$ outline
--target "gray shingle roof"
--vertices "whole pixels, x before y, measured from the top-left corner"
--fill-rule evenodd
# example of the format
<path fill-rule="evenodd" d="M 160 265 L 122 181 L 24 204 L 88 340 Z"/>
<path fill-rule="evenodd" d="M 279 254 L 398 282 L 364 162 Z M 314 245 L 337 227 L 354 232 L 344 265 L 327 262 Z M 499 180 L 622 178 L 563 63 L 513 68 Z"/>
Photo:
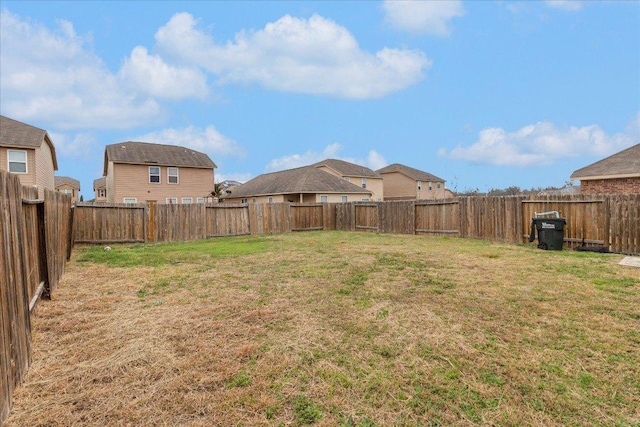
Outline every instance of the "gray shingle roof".
<path fill-rule="evenodd" d="M 363 166 L 336 159 L 327 159 L 310 165 L 316 167 L 320 167 L 325 166 L 334 170 L 342 176 L 369 177 L 381 178 L 379 174 L 371 169 Z"/>
<path fill-rule="evenodd" d="M 179 146 L 130 141 L 115 144 L 107 145 L 105 149 L 105 159 L 104 172 L 106 176 L 107 170 L 108 162 L 121 163 L 184 167 L 205 168 L 210 168 L 212 169 L 217 167 L 211 159 L 206 154 L 187 148 Z"/>
<path fill-rule="evenodd" d="M 106 177 L 100 177 L 102 178 L 95 179 L 93 182 L 93 187 L 94 191 L 97 189 L 102 188 L 106 188 Z"/>
<path fill-rule="evenodd" d="M 592 164 L 577 170 L 571 175 L 571 179 L 593 179 L 599 177 L 624 176 L 640 176 L 640 143 L 633 146 Z"/>
<path fill-rule="evenodd" d="M 53 143 L 45 130 L 0 115 L 0 146 L 14 148 L 26 148 L 35 149 L 40 147 L 44 141 L 49 145 L 52 155 L 54 170 L 58 170 L 57 159 Z"/>
<path fill-rule="evenodd" d="M 62 176 L 55 176 L 54 179 L 54 184 L 56 188 L 59 186 L 64 185 L 68 185 L 79 190 L 80 190 L 80 182 L 77 180 L 70 177 Z"/>
<path fill-rule="evenodd" d="M 386 173 L 392 173 L 396 172 L 401 173 L 416 181 L 437 182 L 446 182 L 445 180 L 429 173 L 403 165 L 398 163 L 395 163 L 375 171 L 382 175 Z"/>
<path fill-rule="evenodd" d="M 300 193 L 353 193 L 372 194 L 371 192 L 345 180 L 323 171 L 313 166 L 307 166 L 299 168 L 291 169 L 278 172 L 263 174 L 231 190 L 231 194 L 226 197 L 251 197 L 255 196 Z"/>

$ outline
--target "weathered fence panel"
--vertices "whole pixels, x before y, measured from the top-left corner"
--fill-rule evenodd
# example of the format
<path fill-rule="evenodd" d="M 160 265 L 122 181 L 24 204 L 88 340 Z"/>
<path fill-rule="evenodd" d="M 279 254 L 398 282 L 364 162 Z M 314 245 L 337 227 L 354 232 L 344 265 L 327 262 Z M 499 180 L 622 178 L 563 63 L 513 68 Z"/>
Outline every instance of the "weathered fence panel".
<path fill-rule="evenodd" d="M 291 204 L 291 231 L 299 231 L 324 230 L 324 209 L 323 204 Z"/>
<path fill-rule="evenodd" d="M 181 205 L 167 204 L 157 204 L 155 207 L 155 217 L 153 220 L 155 224 L 155 241 L 162 242 L 188 241 L 207 238 L 206 226 L 207 224 L 206 217 L 206 208 L 204 204 L 185 204 Z"/>
<path fill-rule="evenodd" d="M 341 203 L 336 205 L 335 210 L 336 210 L 335 215 L 335 229 L 339 230 L 350 231 L 355 231 L 355 226 L 356 222 L 355 217 L 355 203 Z"/>
<path fill-rule="evenodd" d="M 355 229 L 362 231 L 379 231 L 380 225 L 380 221 L 378 215 L 378 203 L 367 203 L 355 202 Z"/>
<path fill-rule="evenodd" d="M 636 253 L 640 253 L 640 195 L 634 195 L 614 196 L 608 198 L 607 203 L 604 208 L 605 212 L 605 216 L 609 219 L 609 244 L 612 251 L 631 254 Z"/>
<path fill-rule="evenodd" d="M 244 204 L 235 205 L 229 204 L 220 204 L 213 206 L 207 206 L 206 211 L 206 232 L 208 238 L 213 237 L 231 236 L 246 235 L 251 234 L 248 205 Z"/>
<path fill-rule="evenodd" d="M 104 205 L 84 204 L 78 203 L 74 209 L 74 242 L 79 243 L 128 243 L 145 242 L 147 237 L 147 226 L 148 206 L 144 204 L 114 204 Z"/>
<path fill-rule="evenodd" d="M 14 390 L 23 380 L 31 361 L 31 328 L 30 317 L 40 296 L 50 297 L 63 273 L 65 263 L 70 253 L 71 235 L 71 196 L 45 189 L 43 200 L 37 200 L 37 191 L 30 187 L 21 186 L 19 177 L 0 170 L 0 426 L 8 415 Z"/>
<path fill-rule="evenodd" d="M 378 205 L 379 227 L 379 232 L 383 233 L 404 234 L 415 234 L 415 222 L 416 218 L 415 211 L 415 201 L 390 201 Z"/>
<path fill-rule="evenodd" d="M 456 236 L 460 234 L 459 225 L 460 220 L 459 201 L 443 200 L 441 201 L 417 202 L 415 206 L 415 232 L 418 234 L 441 235 L 451 235 Z"/>

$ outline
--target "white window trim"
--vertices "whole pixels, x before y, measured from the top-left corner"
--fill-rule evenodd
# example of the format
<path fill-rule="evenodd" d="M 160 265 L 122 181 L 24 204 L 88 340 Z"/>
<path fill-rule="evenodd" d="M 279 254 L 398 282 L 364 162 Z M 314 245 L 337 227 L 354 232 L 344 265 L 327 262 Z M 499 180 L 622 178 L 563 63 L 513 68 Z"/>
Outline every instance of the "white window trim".
<path fill-rule="evenodd" d="M 273 203 L 273 199 L 274 200 L 272 196 L 271 195 L 268 199 L 268 203 L 271 203 L 269 204 Z"/>
<path fill-rule="evenodd" d="M 200 204 L 206 203 L 205 202 L 205 198 L 203 197 L 198 197 L 197 199 L 197 203 Z"/>
<path fill-rule="evenodd" d="M 365 178 L 361 178 L 361 184 L 363 189 L 366 189 L 367 187 L 367 179 Z"/>
<path fill-rule="evenodd" d="M 247 203 L 247 198 L 241 198 L 241 203 Z"/>
<path fill-rule="evenodd" d="M 182 204 L 192 204 L 193 202 L 193 198 L 189 197 L 183 197 L 182 200 Z"/>
<path fill-rule="evenodd" d="M 348 202 L 348 196 L 346 195 L 342 195 L 341 198 L 341 202 L 344 203 Z"/>
<path fill-rule="evenodd" d="M 123 203 L 128 204 L 137 204 L 137 198 L 133 197 L 124 197 L 123 199 Z"/>
<path fill-rule="evenodd" d="M 98 189 L 98 197 L 106 197 L 106 189 Z"/>
<path fill-rule="evenodd" d="M 175 197 L 167 197 L 165 201 L 167 205 L 168 204 L 178 204 L 178 199 Z"/>
<path fill-rule="evenodd" d="M 8 150 L 7 153 L 7 171 L 8 171 L 15 174 L 27 174 L 29 173 L 28 169 L 28 154 L 26 150 Z M 11 171 L 11 163 L 17 163 L 24 164 L 25 166 L 25 171 L 23 172 L 17 172 Z M 22 161 L 15 161 L 10 160 L 11 154 L 12 153 L 20 153 L 24 154 L 24 158 L 25 158 L 24 162 Z"/>
<path fill-rule="evenodd" d="M 422 190 L 422 181 L 417 181 L 417 188 L 419 191 Z"/>
<path fill-rule="evenodd" d="M 167 167 L 167 183 L 170 184 L 174 185 L 179 184 L 179 169 L 176 167 Z M 171 182 L 171 177 L 175 177 L 176 178 L 176 182 Z M 169 173 L 173 169 L 175 169 L 175 175 Z"/>
<path fill-rule="evenodd" d="M 161 168 L 158 166 L 149 166 L 149 174 L 148 179 L 150 184 L 161 184 Z M 158 170 L 158 175 L 157 173 L 158 181 L 159 182 L 155 182 L 151 181 L 152 174 L 151 172 L 151 168 L 157 168 Z M 153 176 L 156 176 L 156 174 L 153 174 Z"/>
<path fill-rule="evenodd" d="M 327 203 L 328 201 L 328 195 L 320 195 L 320 202 L 323 203 Z"/>

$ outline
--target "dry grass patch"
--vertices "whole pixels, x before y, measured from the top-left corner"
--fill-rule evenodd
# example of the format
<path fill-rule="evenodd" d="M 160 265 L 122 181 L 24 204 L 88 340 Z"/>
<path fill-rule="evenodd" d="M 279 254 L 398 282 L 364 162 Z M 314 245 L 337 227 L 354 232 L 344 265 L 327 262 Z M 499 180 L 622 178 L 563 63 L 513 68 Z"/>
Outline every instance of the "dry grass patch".
<path fill-rule="evenodd" d="M 238 426 L 318 425 L 323 426 L 547 425 L 638 425 L 640 421 L 640 269 L 618 266 L 619 256 L 569 252 L 544 252 L 531 247 L 455 239 L 340 232 L 315 232 L 273 236 L 226 238 L 191 243 L 114 247 L 109 253 L 96 248 L 77 248 L 53 302 L 41 302 L 34 323 L 33 362 L 26 381 L 16 394 L 7 426 L 131 425 Z"/>

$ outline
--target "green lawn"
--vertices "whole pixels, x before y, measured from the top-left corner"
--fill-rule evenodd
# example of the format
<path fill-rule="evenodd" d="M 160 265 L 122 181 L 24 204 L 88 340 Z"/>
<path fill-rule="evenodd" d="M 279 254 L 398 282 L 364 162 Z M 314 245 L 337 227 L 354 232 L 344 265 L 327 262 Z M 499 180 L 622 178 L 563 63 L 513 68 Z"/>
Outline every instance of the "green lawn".
<path fill-rule="evenodd" d="M 453 425 L 640 426 L 640 268 L 619 266 L 620 255 L 538 250 L 534 245 L 515 245 L 463 239 L 325 231 L 254 237 L 221 238 L 181 244 L 115 245 L 107 252 L 100 247 L 77 247 L 53 300 L 42 302 L 34 322 L 33 363 L 25 382 L 17 392 L 7 426 L 129 425 L 232 426 L 448 426 Z"/>

